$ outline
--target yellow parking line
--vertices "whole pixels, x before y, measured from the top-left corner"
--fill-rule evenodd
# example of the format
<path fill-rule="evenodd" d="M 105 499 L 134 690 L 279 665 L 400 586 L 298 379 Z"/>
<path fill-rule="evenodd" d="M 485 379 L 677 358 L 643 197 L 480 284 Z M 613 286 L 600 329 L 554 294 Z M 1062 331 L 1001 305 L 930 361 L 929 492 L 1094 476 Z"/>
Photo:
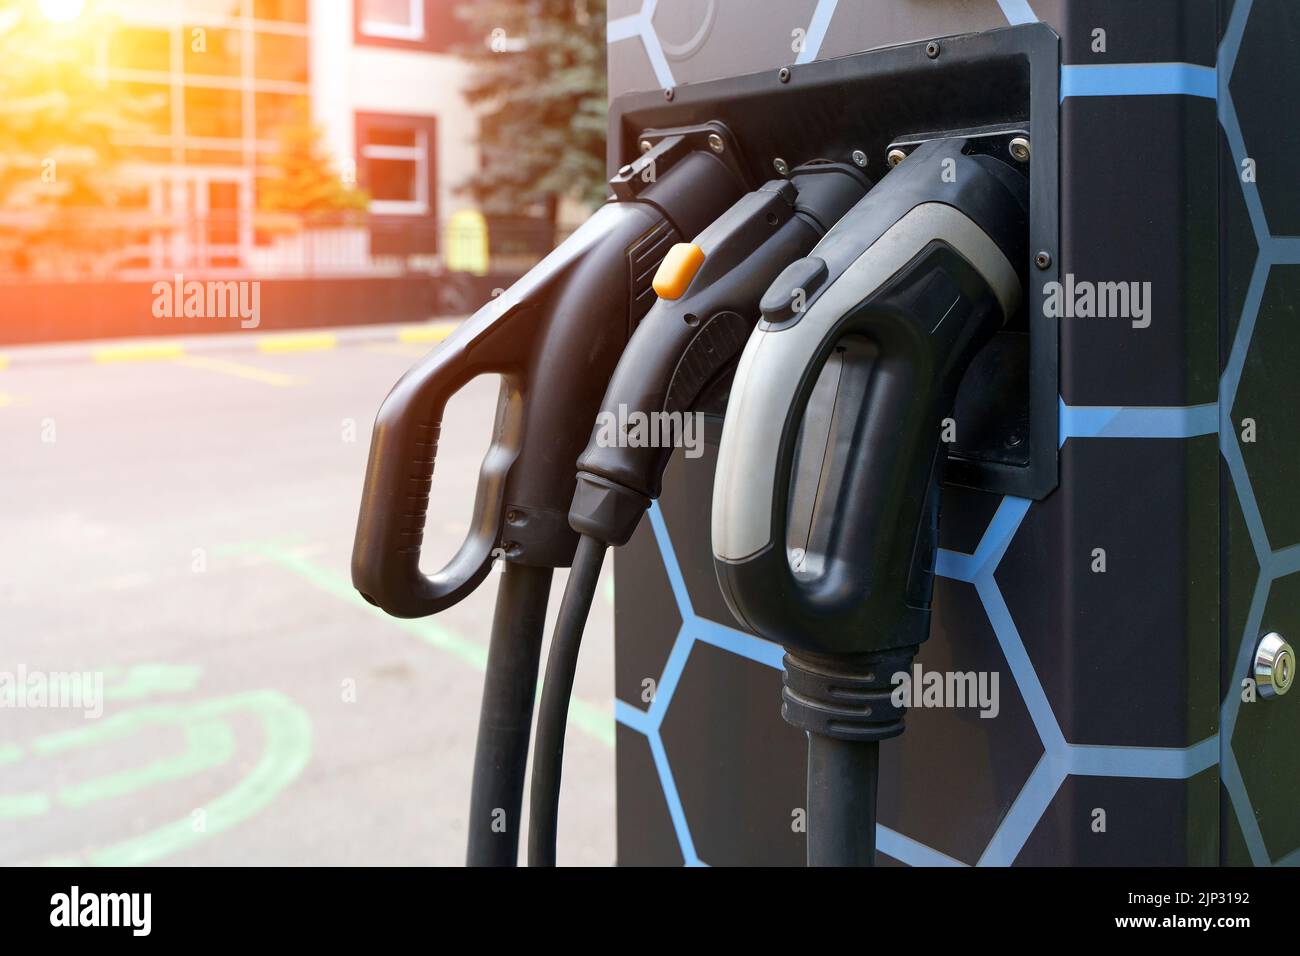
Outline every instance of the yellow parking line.
<path fill-rule="evenodd" d="M 143 361 L 154 361 L 178 358 L 184 354 L 184 347 L 178 342 L 158 342 L 107 347 L 96 349 L 92 354 L 92 360 L 98 363 L 109 363 Z"/>
<path fill-rule="evenodd" d="M 300 351 L 311 351 L 333 349 L 337 344 L 336 336 L 331 333 L 274 335 L 257 341 L 258 350 L 267 353 L 278 353 Z"/>
<path fill-rule="evenodd" d="M 414 357 L 422 357 L 431 351 L 426 347 L 415 344 L 381 343 L 368 343 L 362 345 L 363 350 L 375 353 Z"/>
<path fill-rule="evenodd" d="M 441 342 L 460 324 L 456 322 L 441 322 L 419 326 L 411 326 L 401 329 L 398 334 L 398 340 L 403 343 Z"/>
<path fill-rule="evenodd" d="M 278 387 L 290 387 L 302 384 L 307 380 L 300 377 L 262 369 L 254 366 L 206 356 L 184 356 L 174 360 L 180 365 L 217 372 Z"/>
<path fill-rule="evenodd" d="M 185 345 L 177 341 L 157 341 L 106 346 L 92 350 L 90 356 L 94 362 L 102 364 L 133 362 L 176 360 L 187 356 Z M 257 340 L 256 347 L 259 352 L 271 354 L 305 351 L 331 350 L 339 346 L 339 340 L 333 332 L 293 333 L 267 335 Z M 402 327 L 396 334 L 397 348 L 438 343 L 446 339 L 459 325 L 457 320 Z M 293 378 L 245 366 L 250 378 L 267 381 L 271 378 Z M 11 357 L 0 352 L 0 371 L 11 366 Z M 419 351 L 402 349 L 398 354 L 423 355 L 425 350 Z M 219 370 L 215 365 L 197 366 L 238 374 L 229 368 Z M 373 351 L 387 350 L 382 346 L 375 346 Z"/>

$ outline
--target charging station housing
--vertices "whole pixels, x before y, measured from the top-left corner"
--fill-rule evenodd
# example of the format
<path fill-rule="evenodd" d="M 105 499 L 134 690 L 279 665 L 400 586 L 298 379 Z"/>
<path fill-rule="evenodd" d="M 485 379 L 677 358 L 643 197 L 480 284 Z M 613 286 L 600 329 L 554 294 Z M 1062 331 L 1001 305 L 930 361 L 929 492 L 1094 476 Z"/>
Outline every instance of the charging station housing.
<path fill-rule="evenodd" d="M 1300 12 L 1284 0 L 884 0 L 792 0 L 609 2 L 610 173 L 675 128 L 721 123 L 723 146 L 758 183 L 814 159 L 857 163 L 873 181 L 928 137 L 975 131 L 998 151 L 1025 140 L 1031 188 L 1027 306 L 972 367 L 959 397 L 941 518 L 933 633 L 918 655 L 920 669 L 997 691 L 990 706 L 915 707 L 906 735 L 881 747 L 878 850 L 882 862 L 907 864 L 1196 865 L 1300 863 L 1300 693 L 1270 698 L 1249 693 L 1256 646 L 1265 634 L 1300 635 L 1300 444 L 1295 409 L 1300 406 L 1300 193 L 1292 169 L 1300 134 L 1276 121 L 1300 108 Z M 620 864 L 803 864 L 804 739 L 779 716 L 781 649 L 745 633 L 728 613 L 712 571 L 708 516 L 726 386 L 710 397 L 703 457 L 673 456 L 660 499 L 615 560 L 618 852 Z"/>

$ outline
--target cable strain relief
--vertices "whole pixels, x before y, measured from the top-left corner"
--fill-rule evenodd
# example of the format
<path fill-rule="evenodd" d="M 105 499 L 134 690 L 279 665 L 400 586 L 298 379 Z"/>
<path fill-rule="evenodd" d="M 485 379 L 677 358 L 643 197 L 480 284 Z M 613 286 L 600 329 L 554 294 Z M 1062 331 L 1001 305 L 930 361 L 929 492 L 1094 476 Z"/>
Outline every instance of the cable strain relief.
<path fill-rule="evenodd" d="M 787 651 L 783 660 L 782 716 L 788 723 L 805 731 L 847 741 L 880 741 L 903 733 L 906 707 L 894 702 L 895 674 L 910 672 L 916 647 L 908 646 L 849 657 L 816 657 L 804 654 L 797 656 Z"/>
<path fill-rule="evenodd" d="M 651 499 L 630 489 L 588 472 L 578 472 L 577 487 L 569 513 L 569 525 L 573 530 L 615 547 L 627 544 L 642 516 L 650 506 Z"/>

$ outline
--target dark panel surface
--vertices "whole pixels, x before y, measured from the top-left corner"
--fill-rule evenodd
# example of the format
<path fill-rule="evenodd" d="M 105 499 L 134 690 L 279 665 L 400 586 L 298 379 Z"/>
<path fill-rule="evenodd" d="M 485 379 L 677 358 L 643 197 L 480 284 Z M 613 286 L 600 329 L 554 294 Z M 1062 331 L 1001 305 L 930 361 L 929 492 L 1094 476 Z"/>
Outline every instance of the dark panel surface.
<path fill-rule="evenodd" d="M 795 813 L 805 806 L 806 737 L 780 717 L 781 679 L 779 671 L 698 642 L 693 648 L 663 725 L 664 746 L 674 767 L 685 768 L 676 781 L 697 854 L 710 865 L 803 865 L 806 853 L 805 833 L 795 831 Z M 727 691 L 744 686 L 743 697 Z"/>
<path fill-rule="evenodd" d="M 1300 848 L 1300 814 L 1297 810 L 1297 797 L 1300 793 L 1300 718 L 1300 693 L 1293 692 L 1281 697 L 1242 702 L 1238 715 L 1232 745 L 1268 856 L 1275 861 Z M 1260 627 L 1260 634 L 1276 631 L 1294 640 L 1300 633 L 1300 572 L 1273 581 Z"/>
<path fill-rule="evenodd" d="M 1068 97 L 1062 105 L 1062 276 L 1072 274 L 1079 283 L 1150 283 L 1150 315 L 1061 318 L 1061 394 L 1068 405 L 1175 406 L 1213 402 L 1217 395 L 1217 131 L 1214 102 L 1202 98 L 1179 96 Z"/>
<path fill-rule="evenodd" d="M 644 866 L 680 866 L 683 860 L 654 763 L 647 738 L 620 725 L 616 732 L 617 811 L 617 841 L 619 862 Z"/>
<path fill-rule="evenodd" d="M 1067 740 L 1071 743 L 1184 747 L 1213 734 L 1217 723 L 1217 589 L 1218 529 L 1213 502 L 1218 480 L 1216 440 L 1210 436 L 1188 440 L 1094 439 L 1068 441 L 1062 451 L 1063 487 L 1051 498 L 1031 508 L 996 575 L 1019 632 Z M 1096 549 L 1105 550 L 1105 571 L 1093 571 Z M 1201 575 L 1191 577 L 1193 559 Z"/>
<path fill-rule="evenodd" d="M 1061 0 L 1060 7 L 1065 11 L 1063 62 L 1073 64 L 1165 62 L 1183 62 L 1211 66 L 1215 64 L 1218 41 L 1215 22 L 1216 0 L 1146 0 L 1118 3 L 1113 0 Z M 1105 31 L 1105 52 L 1093 52 L 1098 39 L 1093 34 L 1098 28 Z"/>
<path fill-rule="evenodd" d="M 615 628 L 620 637 L 615 649 L 615 692 L 618 699 L 642 710 L 648 708 L 646 679 L 658 682 L 681 625 L 681 618 L 668 581 L 648 519 L 644 518 L 631 540 L 614 554 L 615 577 L 622 584 L 615 589 Z"/>
<path fill-rule="evenodd" d="M 1300 265 L 1271 267 L 1232 412 L 1232 421 L 1271 547 L 1275 550 L 1300 542 L 1300 507 L 1297 503 L 1297 490 L 1300 486 L 1300 373 Z M 1253 436 L 1242 422 L 1254 422 Z"/>
<path fill-rule="evenodd" d="M 1065 857 L 1073 866 L 1213 866 L 1218 861 L 1217 803 L 1218 775 L 1212 767 L 1188 781 L 1074 776 L 1066 779 L 1016 860 L 1016 865 L 1043 866 L 1060 865 Z"/>
<path fill-rule="evenodd" d="M 1231 89 L 1248 155 L 1256 162 L 1257 182 L 1271 234 L 1300 236 L 1300 189 L 1296 189 L 1295 158 L 1300 151 L 1300 127 L 1293 120 L 1300 112 L 1300 6 L 1290 0 L 1255 0 L 1246 26 L 1241 49 L 1231 79 Z"/>
<path fill-rule="evenodd" d="M 1040 741 L 973 586 L 942 579 L 936 582 L 932 637 L 921 646 L 917 659 L 925 671 L 956 672 L 997 675 L 997 715 L 982 718 L 978 707 L 909 710 L 904 735 L 882 744 L 878 811 L 880 823 L 906 834 L 925 834 L 926 845 L 967 864 L 975 864 L 1042 754 Z M 959 812 L 953 797 L 960 792 Z"/>

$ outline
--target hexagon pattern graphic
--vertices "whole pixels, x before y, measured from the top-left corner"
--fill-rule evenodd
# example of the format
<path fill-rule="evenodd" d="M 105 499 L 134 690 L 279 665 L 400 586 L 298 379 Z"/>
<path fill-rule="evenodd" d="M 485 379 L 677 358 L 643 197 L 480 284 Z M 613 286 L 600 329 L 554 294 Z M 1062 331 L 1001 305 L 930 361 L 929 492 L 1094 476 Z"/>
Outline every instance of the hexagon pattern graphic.
<path fill-rule="evenodd" d="M 980 856 L 978 865 L 1011 865 L 1068 775 L 1183 780 L 1217 764 L 1252 861 L 1257 865 L 1300 862 L 1300 847 L 1276 861 L 1270 858 L 1231 744 L 1241 702 L 1231 683 L 1221 706 L 1220 732 L 1185 748 L 1082 745 L 1067 742 L 993 574 L 1033 502 L 1009 496 L 1004 497 L 972 554 L 940 549 L 937 573 L 974 586 L 1043 746 L 1042 756 Z M 1095 438 L 1185 438 L 1216 434 L 1244 515 L 1260 570 L 1231 673 L 1246 675 L 1272 582 L 1300 570 L 1300 543 L 1275 550 L 1268 537 L 1231 419 L 1233 407 L 1271 266 L 1300 264 L 1300 237 L 1271 235 L 1257 185 L 1241 182 L 1258 248 L 1254 272 L 1215 403 L 1183 407 L 1070 406 L 1060 400 L 1059 441 Z M 700 616 L 694 611 L 662 513 L 656 503 L 648 514 L 682 622 L 648 711 L 615 701 L 617 722 L 647 738 L 685 864 L 708 865 L 697 853 L 660 730 L 693 647 L 700 642 L 779 670 L 783 653 L 779 646 Z M 1099 66 L 1062 65 L 1061 96 L 1140 95 L 1184 95 L 1217 99 L 1219 120 L 1234 158 L 1240 164 L 1248 155 L 1229 86 L 1254 0 L 1237 0 L 1221 42 L 1216 68 L 1178 63 L 1140 63 Z M 653 23 L 659 0 L 643 0 L 639 12 L 609 21 L 608 43 L 639 39 L 661 87 L 675 86 L 672 70 Z M 880 851 L 908 865 L 965 865 L 907 835 L 879 825 L 876 842 Z M 839 0 L 818 0 L 798 62 L 815 60 Z M 1029 0 L 996 0 L 1010 25 L 1037 21 Z"/>
<path fill-rule="evenodd" d="M 1278 579 L 1300 571 L 1300 543 L 1276 548 L 1269 538 L 1231 417 L 1272 266 L 1300 265 L 1300 237 L 1272 235 L 1258 186 L 1238 175 L 1257 245 L 1255 264 L 1242 313 L 1220 385 L 1218 410 L 1220 444 L 1247 527 L 1260 571 L 1236 653 L 1232 674 L 1247 675 L 1272 584 Z M 1300 863 L 1300 848 L 1293 848 L 1276 860 L 1269 853 L 1234 751 L 1233 739 L 1242 703 L 1241 696 L 1230 681 L 1221 709 L 1221 780 L 1229 795 L 1244 842 L 1255 865 Z M 1237 0 L 1219 50 L 1218 89 L 1219 118 L 1237 168 L 1250 157 L 1229 87 L 1255 0 Z"/>

